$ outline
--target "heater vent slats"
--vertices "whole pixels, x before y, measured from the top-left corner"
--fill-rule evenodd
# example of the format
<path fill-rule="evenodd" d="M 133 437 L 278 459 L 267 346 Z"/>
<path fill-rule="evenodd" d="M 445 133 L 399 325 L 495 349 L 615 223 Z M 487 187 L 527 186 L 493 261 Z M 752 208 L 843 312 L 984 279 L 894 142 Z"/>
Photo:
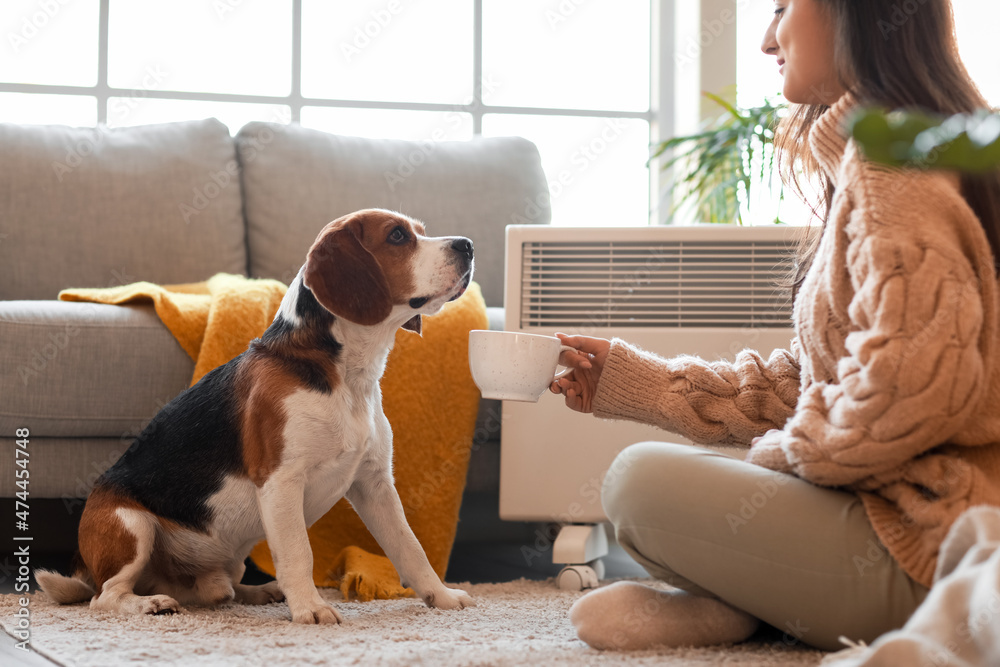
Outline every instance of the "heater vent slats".
<path fill-rule="evenodd" d="M 717 241 L 691 240 L 644 242 L 589 241 L 585 242 L 527 242 L 522 245 L 520 322 L 523 330 L 538 327 L 788 327 L 791 321 L 791 291 L 780 286 L 790 270 L 791 253 L 787 242 L 749 239 Z"/>

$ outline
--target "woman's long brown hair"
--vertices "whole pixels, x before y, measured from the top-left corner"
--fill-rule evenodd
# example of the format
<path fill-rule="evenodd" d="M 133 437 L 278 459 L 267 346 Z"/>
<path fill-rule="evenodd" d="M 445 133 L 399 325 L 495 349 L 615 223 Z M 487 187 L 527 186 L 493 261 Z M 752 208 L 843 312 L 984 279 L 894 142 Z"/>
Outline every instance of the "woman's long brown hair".
<path fill-rule="evenodd" d="M 827 10 L 835 27 L 835 65 L 843 88 L 851 93 L 860 104 L 888 109 L 918 109 L 944 115 L 966 113 L 989 106 L 969 75 L 959 55 L 950 0 L 924 0 L 920 3 L 901 3 L 897 0 L 812 0 Z M 791 105 L 789 114 L 780 124 L 775 140 L 782 178 L 811 203 L 814 214 L 825 223 L 829 216 L 835 186 L 821 170 L 809 148 L 808 135 L 814 124 L 830 106 L 817 105 Z M 961 179 L 962 194 L 982 224 L 995 259 L 1000 258 L 1000 175 L 1000 171 L 981 175 L 964 174 Z M 801 246 L 793 277 L 793 287 L 800 285 L 815 255 L 819 235 L 814 235 L 814 242 Z M 804 182 L 820 184 L 820 193 L 809 196 L 803 186 Z"/>

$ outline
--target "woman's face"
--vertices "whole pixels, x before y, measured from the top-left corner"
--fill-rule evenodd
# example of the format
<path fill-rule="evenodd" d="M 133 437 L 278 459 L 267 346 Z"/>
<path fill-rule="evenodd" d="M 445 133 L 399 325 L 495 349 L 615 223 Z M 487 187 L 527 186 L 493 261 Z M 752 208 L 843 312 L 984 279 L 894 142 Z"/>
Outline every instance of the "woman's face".
<path fill-rule="evenodd" d="M 764 53 L 777 56 L 777 63 L 784 78 L 783 95 L 789 102 L 801 104 L 817 104 L 832 105 L 845 92 L 839 81 L 834 65 L 834 25 L 828 9 L 820 5 L 819 0 L 775 0 L 775 14 L 762 43 Z"/>

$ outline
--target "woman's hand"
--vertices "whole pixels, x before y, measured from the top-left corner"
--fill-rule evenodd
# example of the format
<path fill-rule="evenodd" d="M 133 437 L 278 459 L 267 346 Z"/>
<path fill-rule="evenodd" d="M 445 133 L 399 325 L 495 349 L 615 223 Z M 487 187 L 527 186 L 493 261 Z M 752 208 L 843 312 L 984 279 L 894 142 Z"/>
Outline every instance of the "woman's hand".
<path fill-rule="evenodd" d="M 592 402 L 606 360 L 610 351 L 611 344 L 609 340 L 583 336 L 573 336 L 557 333 L 556 336 L 566 345 L 575 348 L 576 352 L 563 351 L 560 356 L 560 364 L 572 368 L 572 371 L 550 385 L 550 392 L 564 395 L 567 407 L 579 412 L 588 413 L 592 412 Z"/>

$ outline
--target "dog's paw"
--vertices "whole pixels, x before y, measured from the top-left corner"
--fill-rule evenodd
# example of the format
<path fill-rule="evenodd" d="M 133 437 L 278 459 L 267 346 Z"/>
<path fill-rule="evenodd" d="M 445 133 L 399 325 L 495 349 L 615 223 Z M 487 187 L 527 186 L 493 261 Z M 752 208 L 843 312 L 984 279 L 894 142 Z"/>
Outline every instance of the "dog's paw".
<path fill-rule="evenodd" d="M 450 610 L 475 606 L 475 601 L 465 591 L 458 589 L 445 588 L 439 590 L 425 596 L 424 600 L 428 607 Z"/>
<path fill-rule="evenodd" d="M 265 605 L 274 602 L 281 602 L 286 598 L 276 582 L 272 581 L 265 584 L 252 586 L 238 585 L 235 588 L 235 598 L 237 602 L 250 605 Z"/>
<path fill-rule="evenodd" d="M 164 595 L 153 595 L 139 598 L 140 602 L 140 611 L 142 614 L 153 615 L 180 613 L 180 606 L 178 602 L 170 596 Z"/>
<path fill-rule="evenodd" d="M 331 606 L 325 602 L 308 607 L 292 610 L 292 622 L 303 624 L 341 624 L 343 620 L 339 613 Z"/>
<path fill-rule="evenodd" d="M 276 582 L 270 582 L 260 586 L 258 589 L 262 596 L 266 598 L 266 602 L 262 602 L 263 605 L 271 602 L 280 602 L 285 600 L 285 596 Z"/>

